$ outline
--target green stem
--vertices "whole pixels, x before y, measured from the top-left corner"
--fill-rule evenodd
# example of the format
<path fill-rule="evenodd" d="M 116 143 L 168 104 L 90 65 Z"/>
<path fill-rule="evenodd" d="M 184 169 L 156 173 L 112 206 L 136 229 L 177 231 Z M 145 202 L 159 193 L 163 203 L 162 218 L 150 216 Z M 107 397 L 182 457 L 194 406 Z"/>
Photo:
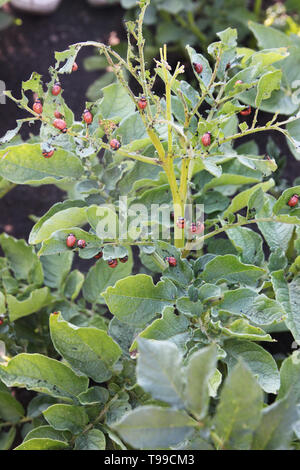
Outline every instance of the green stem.
<path fill-rule="evenodd" d="M 189 11 L 187 14 L 188 21 L 189 25 L 189 28 L 201 42 L 203 47 L 205 46 L 207 42 L 206 37 L 199 29 L 195 22 L 195 18 L 194 17 L 193 12 Z"/>
<path fill-rule="evenodd" d="M 12 427 L 24 424 L 24 423 L 31 422 L 33 419 L 34 418 L 26 417 L 24 418 L 23 418 L 19 421 L 16 423 L 10 422 L 6 422 L 0 423 L 0 429 L 6 427 Z"/>
<path fill-rule="evenodd" d="M 105 406 L 98 416 L 92 423 L 88 424 L 85 428 L 79 435 L 83 435 L 86 433 L 98 424 L 99 424 L 108 411 L 112 403 L 116 401 L 119 397 L 119 393 L 117 393 Z M 70 442 L 70 446 L 73 446 L 75 442 L 75 441 L 78 437 L 78 435 L 74 435 L 76 436 L 73 436 Z"/>
<path fill-rule="evenodd" d="M 221 57 L 222 56 L 218 55 L 212 75 L 209 83 L 207 87 L 203 93 L 200 99 L 191 112 L 189 118 L 188 123 L 189 125 L 192 118 L 198 111 L 205 99 L 208 95 L 211 88 L 215 81 L 220 63 Z M 196 74 L 196 76 L 199 81 L 199 78 Z"/>
<path fill-rule="evenodd" d="M 262 2 L 262 0 L 255 0 L 254 8 L 254 12 L 257 17 L 260 18 L 261 14 Z"/>
<path fill-rule="evenodd" d="M 206 240 L 213 237 L 218 234 L 224 232 L 229 229 L 238 227 L 250 224 L 254 224 L 264 222 L 275 222 L 277 221 L 270 217 L 268 218 L 255 219 L 247 220 L 243 221 L 225 225 L 224 226 L 209 233 L 204 236 L 203 239 Z"/>

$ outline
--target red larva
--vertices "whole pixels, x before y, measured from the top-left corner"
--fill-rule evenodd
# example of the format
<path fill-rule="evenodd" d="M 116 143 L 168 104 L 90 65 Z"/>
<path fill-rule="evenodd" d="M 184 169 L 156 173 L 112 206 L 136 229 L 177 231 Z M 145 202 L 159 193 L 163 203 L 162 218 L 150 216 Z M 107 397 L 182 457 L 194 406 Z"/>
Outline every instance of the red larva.
<path fill-rule="evenodd" d="M 38 114 L 42 114 L 43 111 L 43 107 L 40 99 L 36 99 L 33 105 L 33 111 Z"/>
<path fill-rule="evenodd" d="M 72 72 L 76 72 L 78 70 L 78 66 L 76 62 L 75 61 L 72 67 Z"/>
<path fill-rule="evenodd" d="M 69 234 L 66 240 L 66 243 L 67 247 L 72 248 L 73 248 L 76 242 L 76 238 L 73 234 Z"/>
<path fill-rule="evenodd" d="M 53 87 L 51 92 L 52 92 L 53 97 L 54 96 L 58 96 L 61 92 L 62 88 L 61 89 L 61 84 L 58 82 L 56 82 Z"/>
<path fill-rule="evenodd" d="M 4 323 L 4 317 L 2 316 L 0 316 L 0 325 L 1 327 Z"/>
<path fill-rule="evenodd" d="M 54 149 L 50 151 L 43 151 L 42 154 L 44 158 L 51 158 L 53 155 L 55 151 L 55 149 Z"/>
<path fill-rule="evenodd" d="M 87 109 L 85 109 L 83 113 L 83 119 L 85 122 L 85 123 L 89 125 L 90 124 L 93 122 L 93 116 L 91 112 Z"/>
<path fill-rule="evenodd" d="M 93 257 L 96 259 L 101 259 L 103 256 L 103 252 L 101 251 L 96 255 Z"/>
<path fill-rule="evenodd" d="M 198 63 L 193 63 L 194 68 L 196 72 L 196 73 L 201 74 L 203 70 L 203 68 L 202 64 Z"/>
<path fill-rule="evenodd" d="M 202 137 L 201 140 L 202 144 L 206 147 L 210 145 L 211 143 L 211 134 L 210 132 L 206 132 Z"/>
<path fill-rule="evenodd" d="M 296 194 L 292 196 L 289 200 L 287 204 L 291 207 L 295 207 L 298 203 L 299 199 L 299 196 Z"/>
<path fill-rule="evenodd" d="M 136 359 L 138 355 L 138 351 L 139 350 L 135 349 L 129 352 L 131 360 L 132 359 Z"/>
<path fill-rule="evenodd" d="M 171 256 L 172 257 L 167 257 L 165 258 L 168 263 L 170 267 L 176 267 L 177 263 L 177 262 L 176 258 Z"/>
<path fill-rule="evenodd" d="M 128 256 L 127 255 L 121 258 L 119 258 L 119 261 L 122 263 L 126 263 L 128 260 Z"/>
<path fill-rule="evenodd" d="M 196 222 L 198 223 L 191 223 L 190 228 L 190 233 L 198 235 L 204 232 L 204 224 L 200 222 Z"/>
<path fill-rule="evenodd" d="M 116 259 L 112 259 L 108 260 L 108 266 L 112 268 L 115 268 L 118 264 L 118 260 Z"/>
<path fill-rule="evenodd" d="M 183 217 L 179 217 L 176 223 L 177 227 L 181 229 L 183 229 L 185 225 L 185 221 Z"/>
<path fill-rule="evenodd" d="M 80 239 L 79 241 L 78 239 L 77 246 L 78 248 L 82 249 L 86 247 L 86 241 L 82 239 Z"/>
<path fill-rule="evenodd" d="M 110 142 L 110 146 L 113 150 L 117 150 L 119 149 L 121 145 L 119 141 L 116 139 L 112 139 Z"/>
<path fill-rule="evenodd" d="M 138 107 L 142 110 L 144 110 L 146 108 L 147 104 L 147 100 L 145 96 L 143 96 L 139 99 L 138 103 Z"/>
<path fill-rule="evenodd" d="M 252 110 L 251 107 L 252 106 L 248 106 L 247 108 L 241 111 L 240 112 L 241 115 L 246 116 L 250 115 Z"/>
<path fill-rule="evenodd" d="M 57 119 L 61 119 L 63 116 L 57 109 L 54 113 L 54 115 Z"/>
<path fill-rule="evenodd" d="M 66 122 L 62 119 L 55 119 L 53 123 L 53 126 L 59 130 L 63 133 L 66 133 L 67 131 L 67 126 Z"/>

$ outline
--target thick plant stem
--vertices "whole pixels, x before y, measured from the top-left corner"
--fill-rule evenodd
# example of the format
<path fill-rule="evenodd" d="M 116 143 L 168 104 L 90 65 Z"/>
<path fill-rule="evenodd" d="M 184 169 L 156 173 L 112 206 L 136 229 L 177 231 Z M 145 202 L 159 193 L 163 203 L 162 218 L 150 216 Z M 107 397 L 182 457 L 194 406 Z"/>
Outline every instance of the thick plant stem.
<path fill-rule="evenodd" d="M 176 248 L 178 248 L 183 249 L 185 244 L 185 232 L 184 228 L 182 228 L 178 227 L 177 222 L 180 217 L 184 217 L 184 213 L 185 205 L 186 204 L 179 200 L 177 201 L 173 201 L 174 209 L 174 244 Z"/>
<path fill-rule="evenodd" d="M 175 173 L 174 168 L 173 159 L 167 157 L 166 161 L 164 162 L 163 167 L 166 173 L 170 187 L 172 195 L 174 214 L 174 243 L 175 247 L 180 248 L 184 248 L 184 231 L 178 227 L 176 223 L 179 218 L 184 216 L 184 208 L 185 202 L 181 197 L 177 182 Z"/>

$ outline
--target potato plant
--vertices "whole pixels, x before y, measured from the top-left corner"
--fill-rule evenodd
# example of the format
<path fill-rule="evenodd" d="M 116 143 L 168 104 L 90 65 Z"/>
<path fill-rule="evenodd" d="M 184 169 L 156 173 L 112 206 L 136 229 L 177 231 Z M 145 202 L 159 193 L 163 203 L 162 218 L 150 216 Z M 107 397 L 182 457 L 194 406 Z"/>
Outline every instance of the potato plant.
<path fill-rule="evenodd" d="M 237 30 L 230 28 L 218 33 L 218 40 L 209 46 L 207 58 L 186 46 L 198 85 L 196 89 L 180 77 L 185 69 L 179 64 L 173 69 L 169 66 L 166 46 L 162 47 L 153 74 L 144 61 L 143 20 L 149 1 L 140 1 L 141 12 L 137 21 L 128 23 L 128 51 L 126 61 L 105 44 L 91 42 L 72 45 L 68 50 L 56 53 L 56 66 L 50 68 L 51 80 L 46 86 L 37 72 L 22 84 L 21 99 L 5 93 L 30 115 L 18 121 L 16 129 L 5 134 L 0 152 L 0 176 L 9 183 L 33 185 L 54 184 L 66 191 L 66 199 L 54 206 L 34 224 L 27 243 L 2 234 L 0 314 L 1 363 L 0 368 L 0 447 L 28 450 L 88 449 L 263 450 L 299 448 L 299 390 L 300 368 L 297 348 L 300 334 L 299 311 L 300 298 L 299 185 L 279 193 L 271 174 L 278 168 L 272 156 L 260 156 L 254 141 L 239 140 L 260 132 L 279 131 L 296 147 L 298 143 L 288 129 L 299 126 L 299 117 L 279 118 L 276 112 L 265 126 L 258 125 L 260 107 L 281 87 L 282 64 L 290 57 L 287 49 L 279 47 L 256 51 L 237 47 Z M 63 79 L 65 73 L 76 73 L 76 56 L 86 46 L 97 47 L 118 79 L 103 90 L 103 97 L 95 102 L 88 102 L 78 121 L 63 98 Z M 289 330 L 294 337 L 295 353 L 277 362 L 264 346 L 274 341 L 272 334 Z M 18 132 L 25 123 L 39 127 L 39 134 L 24 144 L 19 141 Z M 93 261 L 87 274 L 72 268 L 73 257 Z M 21 402 L 22 388 L 35 392 L 25 410 Z M 167 218 L 152 210 L 155 203 L 169 209 Z M 206 218 L 193 218 L 194 207 L 200 206 Z M 16 428 L 20 429 L 24 442 L 15 444 Z M 252 106 L 246 102 L 251 94 Z"/>

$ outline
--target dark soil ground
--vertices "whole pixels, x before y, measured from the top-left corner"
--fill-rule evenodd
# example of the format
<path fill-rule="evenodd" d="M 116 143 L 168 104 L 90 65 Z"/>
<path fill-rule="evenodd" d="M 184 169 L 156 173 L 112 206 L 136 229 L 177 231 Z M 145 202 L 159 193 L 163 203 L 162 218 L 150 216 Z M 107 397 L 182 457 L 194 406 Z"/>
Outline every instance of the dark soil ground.
<path fill-rule="evenodd" d="M 122 32 L 122 20 L 124 12 L 120 6 L 105 8 L 92 8 L 84 0 L 64 0 L 58 10 L 52 16 L 34 16 L 17 12 L 16 16 L 22 19 L 22 26 L 12 26 L 1 32 L 0 51 L 0 80 L 4 81 L 7 89 L 12 91 L 14 96 L 20 96 L 21 81 L 28 79 L 33 71 L 40 73 L 48 80 L 48 67 L 54 64 L 54 52 L 67 49 L 70 44 L 82 41 L 92 40 L 106 42 L 111 31 Z M 33 224 L 28 217 L 31 213 L 41 217 L 55 202 L 62 199 L 62 192 L 54 186 L 47 185 L 36 188 L 25 186 L 19 186 L 5 196 L 0 202 L 0 231 L 7 227 L 13 236 L 20 238 L 27 238 Z M 87 48 L 81 52 L 78 60 L 79 70 L 71 76 L 64 77 L 64 97 L 73 111 L 79 118 L 84 108 L 86 98 L 85 94 L 88 86 L 98 78 L 100 74 L 91 72 L 87 73 L 82 66 L 82 62 L 85 57 L 93 54 L 93 48 Z M 7 100 L 6 104 L 0 106 L 0 135 L 2 136 L 6 131 L 15 127 L 16 119 L 24 117 L 24 112 L 16 107 L 13 102 Z M 22 136 L 26 137 L 25 125 Z"/>
<path fill-rule="evenodd" d="M 59 8 L 53 15 L 44 17 L 34 16 L 18 13 L 17 16 L 22 19 L 22 26 L 12 26 L 1 32 L 0 51 L 0 79 L 6 83 L 6 88 L 12 91 L 14 95 L 19 96 L 22 80 L 28 79 L 33 71 L 37 71 L 45 76 L 46 80 L 49 66 L 54 64 L 54 51 L 60 51 L 66 49 L 70 44 L 82 41 L 91 40 L 106 42 L 112 30 L 116 31 L 119 35 L 123 35 L 122 19 L 125 12 L 118 6 L 97 9 L 91 8 L 84 0 L 64 0 Z M 17 238 L 27 238 L 33 223 L 28 217 L 32 214 L 40 217 L 56 202 L 62 199 L 63 193 L 54 186 L 43 186 L 36 188 L 25 186 L 19 186 L 7 194 L 0 202 L 0 232 L 5 230 Z M 92 54 L 92 49 L 86 49 L 81 52 L 78 61 L 80 71 L 64 78 L 64 95 L 69 105 L 77 116 L 81 115 L 85 102 L 85 93 L 89 85 L 100 76 L 98 72 L 88 73 L 84 70 L 82 64 L 83 58 Z M 284 137 L 278 134 L 272 135 L 282 155 L 287 157 L 287 163 L 282 176 L 291 184 L 296 176 L 300 176 L 300 162 L 296 161 L 289 151 Z M 14 103 L 8 100 L 6 104 L 0 106 L 0 136 L 8 130 L 14 128 L 16 119 L 24 117 L 24 113 L 16 107 Z M 292 342 L 290 335 L 277 336 L 281 343 L 270 345 L 272 352 L 287 352 Z M 262 154 L 266 153 L 266 135 L 259 133 L 256 139 Z M 260 124 L 269 121 L 269 116 L 263 113 L 260 117 Z"/>

